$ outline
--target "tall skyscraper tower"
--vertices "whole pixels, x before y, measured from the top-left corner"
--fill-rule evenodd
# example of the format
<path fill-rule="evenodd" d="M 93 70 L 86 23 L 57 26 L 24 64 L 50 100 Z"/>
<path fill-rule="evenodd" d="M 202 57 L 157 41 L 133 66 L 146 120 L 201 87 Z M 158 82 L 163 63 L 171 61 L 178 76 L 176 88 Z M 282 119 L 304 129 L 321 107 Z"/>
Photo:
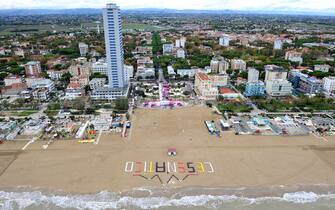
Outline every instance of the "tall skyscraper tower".
<path fill-rule="evenodd" d="M 97 24 L 97 33 L 100 34 L 100 26 L 101 22 L 99 21 L 94 22 Z"/>
<path fill-rule="evenodd" d="M 108 71 L 109 87 L 112 88 L 125 88 L 125 75 L 123 67 L 124 63 L 124 56 L 122 34 L 122 24 L 120 8 L 115 4 L 107 4 L 106 8 L 103 9 L 104 30 L 105 36 L 106 54 L 108 67 Z"/>
<path fill-rule="evenodd" d="M 106 52 L 107 71 L 107 75 L 110 83 L 106 86 L 100 87 L 92 90 L 91 95 L 91 99 L 104 100 L 114 100 L 121 97 L 127 97 L 129 92 L 128 78 L 124 69 L 124 56 L 122 34 L 122 23 L 121 19 L 120 8 L 115 4 L 107 4 L 106 8 L 103 9 L 103 17 L 105 38 Z"/>

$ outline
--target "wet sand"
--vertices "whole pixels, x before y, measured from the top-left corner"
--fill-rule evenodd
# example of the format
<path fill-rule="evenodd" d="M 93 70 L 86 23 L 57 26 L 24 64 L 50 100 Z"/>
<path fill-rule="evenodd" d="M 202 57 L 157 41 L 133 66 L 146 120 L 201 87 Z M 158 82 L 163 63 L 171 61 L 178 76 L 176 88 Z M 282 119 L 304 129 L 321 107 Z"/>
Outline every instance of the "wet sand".
<path fill-rule="evenodd" d="M 166 189 L 185 187 L 256 187 L 310 185 L 335 185 L 335 137 L 328 137 L 327 141 L 313 136 L 293 137 L 265 136 L 237 136 L 232 132 L 225 132 L 222 138 L 210 135 L 205 127 L 204 120 L 218 120 L 220 116 L 213 114 L 210 109 L 203 107 L 191 107 L 177 110 L 151 110 L 139 109 L 135 111 L 133 126 L 127 139 L 121 138 L 121 134 L 103 134 L 98 145 L 88 144 L 80 144 L 75 141 L 59 141 L 49 146 L 48 150 L 43 150 L 42 146 L 46 142 L 37 142 L 32 144 L 23 152 L 19 152 L 23 144 L 9 142 L 0 146 L 0 168 L 4 171 L 0 177 L 0 188 L 17 187 L 30 187 L 51 190 L 58 190 L 75 193 L 93 193 L 102 191 L 123 192 L 136 188 L 143 188 L 162 187 Z M 179 179 L 184 178 L 187 173 L 160 173 L 159 178 L 149 179 L 157 173 L 141 173 L 142 177 L 133 172 L 129 173 L 125 172 L 125 162 L 167 162 L 211 162 L 214 173 L 205 172 L 189 176 L 181 182 L 174 178 L 171 182 L 167 183 L 173 174 Z M 176 148 L 178 153 L 177 157 L 167 157 L 167 148 Z M 5 154 L 7 149 L 16 154 L 15 158 L 8 158 Z"/>

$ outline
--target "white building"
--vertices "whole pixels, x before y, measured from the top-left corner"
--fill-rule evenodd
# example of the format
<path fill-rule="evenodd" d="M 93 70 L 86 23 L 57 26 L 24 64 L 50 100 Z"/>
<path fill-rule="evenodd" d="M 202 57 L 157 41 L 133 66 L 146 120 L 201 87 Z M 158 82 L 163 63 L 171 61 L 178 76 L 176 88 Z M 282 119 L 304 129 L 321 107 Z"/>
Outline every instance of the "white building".
<path fill-rule="evenodd" d="M 120 88 L 113 88 L 112 90 L 109 86 L 105 86 L 103 87 L 92 91 L 91 98 L 94 100 L 114 100 L 121 97 L 126 97 L 128 94 L 128 89 Z"/>
<path fill-rule="evenodd" d="M 23 57 L 24 59 L 25 55 L 24 50 L 20 48 L 19 48 L 15 50 L 14 51 L 14 55 L 21 57 Z"/>
<path fill-rule="evenodd" d="M 232 59 L 231 62 L 231 68 L 234 70 L 240 70 L 245 71 L 246 69 L 246 62 L 244 60 L 240 59 Z"/>
<path fill-rule="evenodd" d="M 42 71 L 41 68 L 41 63 L 38 61 L 31 61 L 25 64 L 25 73 L 27 77 L 37 77 L 41 76 Z"/>
<path fill-rule="evenodd" d="M 209 75 L 209 77 L 212 83 L 213 87 L 223 87 L 228 85 L 229 76 L 226 74 L 216 74 L 214 75 Z"/>
<path fill-rule="evenodd" d="M 31 88 L 34 89 L 45 88 L 49 90 L 49 91 L 53 91 L 55 89 L 55 85 L 53 81 L 49 79 L 44 79 L 40 80 L 36 80 L 34 83 L 33 81 Z"/>
<path fill-rule="evenodd" d="M 323 65 L 314 65 L 314 71 L 316 71 L 329 72 L 330 66 L 331 65 L 325 64 Z"/>
<path fill-rule="evenodd" d="M 50 92 L 47 91 L 49 90 L 43 89 L 37 89 L 39 90 L 32 91 L 32 95 L 35 100 L 46 101 L 48 101 L 49 100 Z"/>
<path fill-rule="evenodd" d="M 89 83 L 89 85 L 92 90 L 100 88 L 104 86 L 105 86 L 106 82 L 106 78 L 96 78 L 92 79 Z"/>
<path fill-rule="evenodd" d="M 32 87 L 33 91 L 32 92 L 34 99 L 42 101 L 47 101 L 50 97 L 51 93 L 54 92 L 55 88 L 55 86 L 54 82 L 49 79 L 44 79 L 42 80 L 36 80 L 36 81 L 32 83 Z"/>
<path fill-rule="evenodd" d="M 173 44 L 163 44 L 163 54 L 171 54 L 173 51 L 173 46 L 174 48 Z"/>
<path fill-rule="evenodd" d="M 145 67 L 152 67 L 153 65 L 153 61 L 150 57 L 146 56 L 148 57 L 141 57 L 137 59 L 137 66 L 138 68 Z"/>
<path fill-rule="evenodd" d="M 14 140 L 16 136 L 17 136 L 20 131 L 21 130 L 19 125 L 17 121 L 3 121 L 1 122 L 0 123 L 0 139 L 9 140 Z"/>
<path fill-rule="evenodd" d="M 68 100 L 73 100 L 77 98 L 79 98 L 83 96 L 84 96 L 84 91 L 81 89 L 79 89 L 67 88 L 65 94 L 64 98 Z"/>
<path fill-rule="evenodd" d="M 175 42 L 175 46 L 176 48 L 180 48 L 181 46 L 180 38 L 179 40 L 178 38 Z"/>
<path fill-rule="evenodd" d="M 179 38 L 181 39 L 176 39 L 175 42 L 175 47 L 178 48 L 185 48 L 186 44 L 186 38 L 184 37 Z"/>
<path fill-rule="evenodd" d="M 136 78 L 147 79 L 156 77 L 155 76 L 155 69 L 153 68 L 140 68 L 142 69 L 137 69 L 136 76 Z"/>
<path fill-rule="evenodd" d="M 66 70 L 62 70 L 58 71 L 54 70 L 48 70 L 47 73 L 50 78 L 50 79 L 55 80 L 59 80 L 62 76 L 64 74 L 68 71 Z"/>
<path fill-rule="evenodd" d="M 71 85 L 75 84 L 80 86 L 80 88 L 84 88 L 85 86 L 89 84 L 89 77 L 87 76 L 83 76 L 83 75 L 81 76 L 75 76 L 70 78 L 70 82 L 69 85 Z"/>
<path fill-rule="evenodd" d="M 195 75 L 198 70 L 199 69 L 178 69 L 177 72 L 177 74 L 181 76 L 182 77 L 186 76 L 186 75 L 190 78 L 195 76 Z"/>
<path fill-rule="evenodd" d="M 284 80 L 287 79 L 287 75 L 288 75 L 287 71 L 282 67 L 281 67 L 274 65 L 267 65 L 263 68 L 265 68 L 266 75 L 265 76 L 265 82 L 269 81 L 270 80 L 280 79 Z"/>
<path fill-rule="evenodd" d="M 283 47 L 283 41 L 282 43 L 281 39 L 276 39 L 274 42 L 274 49 L 277 50 L 281 50 Z"/>
<path fill-rule="evenodd" d="M 134 67 L 131 65 L 124 65 L 124 69 L 125 73 L 126 83 L 129 84 L 130 78 L 133 78 L 134 76 Z"/>
<path fill-rule="evenodd" d="M 204 69 L 200 69 L 201 71 L 202 72 L 206 74 L 208 74 L 212 72 L 211 67 L 210 66 L 206 66 Z"/>
<path fill-rule="evenodd" d="M 89 76 L 91 74 L 91 70 L 92 66 L 91 64 L 87 62 L 82 62 L 84 63 L 79 63 L 71 65 L 68 69 L 69 73 L 73 76 Z"/>
<path fill-rule="evenodd" d="M 92 64 L 92 73 L 99 73 L 105 75 L 109 74 L 108 73 L 108 66 L 106 60 L 107 59 L 99 59 L 98 61 Z"/>
<path fill-rule="evenodd" d="M 180 40 L 180 47 L 185 48 L 186 46 L 186 37 L 181 37 Z"/>
<path fill-rule="evenodd" d="M 112 119 L 111 117 L 107 115 L 108 116 L 98 116 L 94 119 L 90 121 L 90 125 L 91 124 L 93 125 L 95 130 L 102 131 L 106 131 L 110 130 L 110 128 L 112 125 Z"/>
<path fill-rule="evenodd" d="M 220 37 L 219 41 L 219 45 L 221 46 L 228 47 L 229 45 L 230 40 L 229 36 L 225 35 L 221 37 Z"/>
<path fill-rule="evenodd" d="M 212 75 L 208 75 L 202 72 L 197 72 L 195 76 L 194 89 L 199 98 L 199 99 L 208 100 L 215 100 L 219 93 L 218 87 L 225 87 L 228 83 L 228 75 L 224 74 Z"/>
<path fill-rule="evenodd" d="M 259 71 L 257 69 L 253 68 L 250 68 L 249 66 L 248 71 L 248 83 L 257 82 L 259 79 Z"/>
<path fill-rule="evenodd" d="M 4 80 L 5 86 L 10 86 L 14 84 L 22 83 L 22 78 L 19 76 L 6 76 Z"/>
<path fill-rule="evenodd" d="M 219 69 L 219 64 L 220 60 L 216 58 L 213 58 L 210 63 L 210 68 L 212 73 L 218 73 Z"/>
<path fill-rule="evenodd" d="M 179 58 L 185 59 L 185 50 L 181 48 L 180 47 L 177 51 L 177 53 L 176 57 Z"/>
<path fill-rule="evenodd" d="M 266 82 L 266 91 L 268 95 L 273 96 L 288 96 L 292 94 L 292 85 L 289 81 L 281 79 L 277 79 L 275 80 L 270 80 Z"/>
<path fill-rule="evenodd" d="M 225 73 L 227 73 L 225 72 L 229 69 L 229 65 L 230 66 L 228 61 L 224 59 L 225 60 L 220 61 L 219 64 L 219 73 L 222 73 L 220 74 Z"/>
<path fill-rule="evenodd" d="M 241 94 L 230 88 L 225 87 L 221 87 L 220 89 L 219 87 L 219 95 L 223 97 L 225 99 L 233 99 L 242 98 L 243 96 Z"/>
<path fill-rule="evenodd" d="M 167 67 L 168 75 L 173 75 L 171 76 L 176 75 L 175 71 L 173 67 L 174 66 L 169 66 Z"/>
<path fill-rule="evenodd" d="M 330 93 L 334 93 L 335 91 L 335 77 L 325 77 L 323 80 L 323 88 L 325 92 Z"/>
<path fill-rule="evenodd" d="M 293 50 L 294 51 L 287 51 L 285 54 L 285 59 L 290 61 L 299 63 L 299 64 L 303 63 L 302 53 L 298 52 Z"/>
<path fill-rule="evenodd" d="M 1 56 L 5 56 L 6 54 L 5 48 L 0 47 L 0 54 Z"/>
<path fill-rule="evenodd" d="M 222 57 L 214 57 L 211 61 L 210 66 L 212 74 L 213 73 L 226 73 L 226 72 L 229 68 L 229 62 L 227 61 Z"/>
<path fill-rule="evenodd" d="M 25 77 L 25 82 L 28 88 L 32 88 L 32 86 L 35 82 L 39 81 L 43 81 L 45 79 L 41 77 L 35 78 L 37 77 L 27 77 L 26 79 Z"/>
<path fill-rule="evenodd" d="M 37 119 L 30 119 L 30 120 L 25 122 L 24 125 L 24 131 L 23 129 L 22 135 L 33 136 L 39 136 L 43 131 L 46 128 L 47 124 L 47 120 Z"/>
<path fill-rule="evenodd" d="M 79 49 L 81 57 L 82 56 L 86 56 L 88 52 L 88 45 L 84 43 L 81 42 L 77 45 L 79 45 Z"/>

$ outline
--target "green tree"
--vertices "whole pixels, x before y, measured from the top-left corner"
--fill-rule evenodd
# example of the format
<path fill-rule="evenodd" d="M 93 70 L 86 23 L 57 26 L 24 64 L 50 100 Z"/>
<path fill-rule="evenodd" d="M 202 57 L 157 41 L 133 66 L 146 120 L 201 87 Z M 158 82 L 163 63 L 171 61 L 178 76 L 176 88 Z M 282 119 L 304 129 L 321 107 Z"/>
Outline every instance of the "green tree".
<path fill-rule="evenodd" d="M 56 64 L 55 66 L 54 64 L 54 69 L 57 70 L 61 70 L 62 68 L 62 64 Z"/>
<path fill-rule="evenodd" d="M 72 103 L 72 108 L 78 110 L 82 111 L 85 110 L 85 102 L 84 100 L 80 98 L 77 98 L 73 100 Z"/>
<path fill-rule="evenodd" d="M 160 36 L 161 35 L 157 32 L 155 32 L 152 37 L 152 48 L 153 54 L 161 54 L 163 50 L 162 44 Z"/>
<path fill-rule="evenodd" d="M 4 78 L 8 76 L 8 73 L 4 72 L 0 72 L 0 80 L 4 80 Z"/>
<path fill-rule="evenodd" d="M 53 102 L 48 104 L 48 109 L 51 110 L 57 110 L 61 109 L 61 104 L 58 102 Z"/>
<path fill-rule="evenodd" d="M 108 79 L 109 78 L 105 75 L 100 73 L 100 72 L 96 72 L 94 73 L 90 76 L 90 80 L 94 79 L 95 78 L 104 78 Z"/>
<path fill-rule="evenodd" d="M 72 79 L 72 75 L 68 72 L 64 74 L 63 74 L 61 78 L 60 77 L 60 81 L 64 84 L 66 84 L 66 87 L 70 82 L 71 77 Z"/>
<path fill-rule="evenodd" d="M 43 71 L 42 73 L 42 77 L 44 77 L 46 79 L 50 79 L 50 77 L 46 71 Z"/>
<path fill-rule="evenodd" d="M 126 98 L 119 98 L 115 100 L 115 109 L 119 111 L 124 111 L 128 110 L 129 106 L 128 99 Z"/>
<path fill-rule="evenodd" d="M 238 76 L 246 79 L 248 78 L 248 72 L 244 71 L 243 71 L 241 72 L 240 72 Z"/>

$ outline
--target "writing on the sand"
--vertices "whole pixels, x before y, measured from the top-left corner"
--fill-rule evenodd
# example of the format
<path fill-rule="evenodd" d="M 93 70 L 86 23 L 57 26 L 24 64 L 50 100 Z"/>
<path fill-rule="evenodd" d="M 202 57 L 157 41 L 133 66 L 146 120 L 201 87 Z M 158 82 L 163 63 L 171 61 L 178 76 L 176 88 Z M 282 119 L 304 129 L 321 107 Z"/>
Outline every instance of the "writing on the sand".
<path fill-rule="evenodd" d="M 139 174 L 148 173 L 169 173 L 189 174 L 210 173 L 214 173 L 214 168 L 211 162 L 166 162 L 144 161 L 128 161 L 125 164 L 124 172 L 129 173 Z"/>

